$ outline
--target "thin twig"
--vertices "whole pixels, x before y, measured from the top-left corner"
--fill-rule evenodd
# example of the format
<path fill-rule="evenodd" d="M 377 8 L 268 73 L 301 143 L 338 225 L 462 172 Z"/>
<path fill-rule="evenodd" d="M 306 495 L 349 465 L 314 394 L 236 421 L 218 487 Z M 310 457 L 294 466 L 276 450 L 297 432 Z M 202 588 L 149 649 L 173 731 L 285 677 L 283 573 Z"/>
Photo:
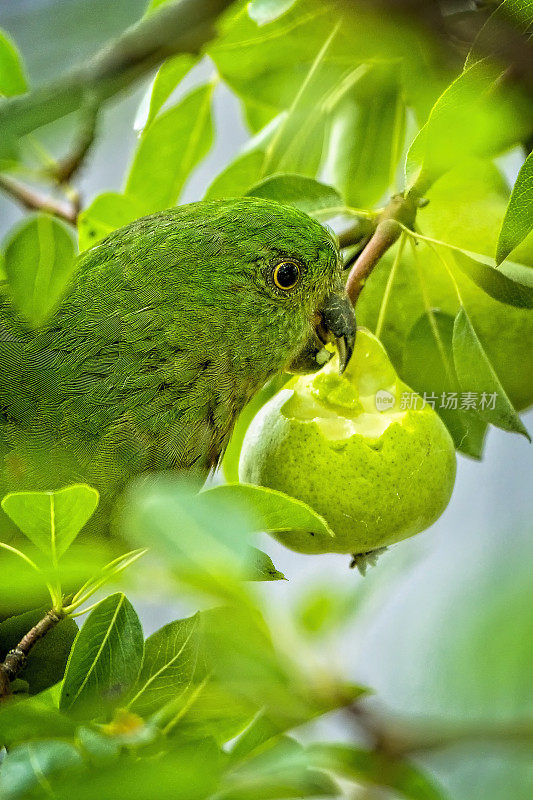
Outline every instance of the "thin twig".
<path fill-rule="evenodd" d="M 4 661 L 0 666 L 0 703 L 11 694 L 10 685 L 25 666 L 28 655 L 35 644 L 60 622 L 64 615 L 60 612 L 51 609 L 21 640 L 16 647 L 9 651 Z"/>
<path fill-rule="evenodd" d="M 76 142 L 71 152 L 57 163 L 52 171 L 52 177 L 61 185 L 68 183 L 75 174 L 80 168 L 95 140 L 99 109 L 97 104 L 93 102 L 88 104 L 83 117 L 82 123 L 79 128 Z"/>
<path fill-rule="evenodd" d="M 57 200 L 4 175 L 0 175 L 0 190 L 4 192 L 24 208 L 31 211 L 42 211 L 54 215 L 74 226 L 76 225 L 78 210 L 76 205 Z"/>

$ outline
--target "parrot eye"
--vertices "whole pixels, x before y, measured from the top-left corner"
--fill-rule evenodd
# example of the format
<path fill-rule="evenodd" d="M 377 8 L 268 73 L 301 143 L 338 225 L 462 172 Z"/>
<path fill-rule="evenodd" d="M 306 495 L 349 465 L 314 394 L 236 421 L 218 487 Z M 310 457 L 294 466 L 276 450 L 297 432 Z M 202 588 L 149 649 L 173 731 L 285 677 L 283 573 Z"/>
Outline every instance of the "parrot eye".
<path fill-rule="evenodd" d="M 294 261 L 287 261 L 279 262 L 276 266 L 273 273 L 273 281 L 277 288 L 284 290 L 289 290 L 294 288 L 297 284 L 299 282 L 301 273 L 299 265 Z"/>

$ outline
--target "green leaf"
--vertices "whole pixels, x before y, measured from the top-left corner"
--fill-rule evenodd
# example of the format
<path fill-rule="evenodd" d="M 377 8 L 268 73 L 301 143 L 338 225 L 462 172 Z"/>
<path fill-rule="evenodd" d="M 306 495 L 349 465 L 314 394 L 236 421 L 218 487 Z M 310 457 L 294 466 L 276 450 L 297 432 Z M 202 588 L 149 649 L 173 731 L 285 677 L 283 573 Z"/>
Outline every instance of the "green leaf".
<path fill-rule="evenodd" d="M 164 626 L 148 637 L 145 643 L 145 652 L 142 670 L 132 692 L 133 696 L 127 705 L 131 710 L 143 716 L 153 713 L 170 701 L 175 700 L 189 688 L 192 683 L 197 667 L 199 644 L 199 614 L 192 617 L 174 621 Z"/>
<path fill-rule="evenodd" d="M 431 314 L 425 313 L 419 317 L 410 330 L 404 347 L 402 375 L 406 383 L 422 397 L 433 398 L 435 409 L 446 425 L 457 448 L 467 455 L 477 459 L 481 458 L 487 424 L 475 410 L 462 410 L 461 392 L 454 365 L 452 347 L 454 316 L 435 310 Z"/>
<path fill-rule="evenodd" d="M 78 220 L 79 245 L 80 251 L 88 249 L 96 244 L 113 231 L 124 226 L 143 215 L 145 206 L 134 198 L 119 193 L 109 192 L 98 196 L 89 206 L 81 211 Z"/>
<path fill-rule="evenodd" d="M 75 774 L 55 778 L 51 783 L 54 800 L 94 800 L 100 798 L 107 800 L 198 800 L 204 800 L 216 794 L 224 761 L 219 749 L 211 739 L 189 743 L 180 741 L 179 746 L 169 752 L 154 752 L 151 757 L 139 758 L 134 754 L 98 766 L 82 776 Z"/>
<path fill-rule="evenodd" d="M 198 485 L 185 482 L 181 477 L 161 475 L 150 479 L 144 478 L 134 483 L 126 497 L 123 527 L 125 534 L 139 542 L 149 539 L 154 550 L 164 557 L 165 564 L 179 580 L 191 583 L 202 591 L 224 596 L 242 593 L 242 582 L 254 573 L 257 557 L 250 545 L 250 534 L 257 529 L 252 513 L 238 498 L 224 494 L 212 496 L 209 492 L 198 494 Z"/>
<path fill-rule="evenodd" d="M 419 769 L 409 762 L 388 753 L 382 753 L 341 744 L 316 744 L 306 748 L 311 760 L 316 766 L 353 781 L 392 789 L 402 797 L 411 800 L 445 800 L 445 796 L 435 784 Z"/>
<path fill-rule="evenodd" d="M 28 89 L 24 68 L 20 57 L 15 46 L 4 31 L 0 29 L 0 96 L 12 96 L 24 93 Z"/>
<path fill-rule="evenodd" d="M 288 547 L 295 546 L 302 538 L 306 543 L 310 536 L 316 538 L 326 537 L 325 548 L 329 549 L 327 540 L 335 535 L 324 519 L 304 502 L 276 490 L 244 483 L 222 485 L 206 490 L 200 496 L 207 508 L 212 508 L 214 513 L 219 503 L 226 503 L 231 506 L 242 509 L 242 514 L 248 514 L 250 531 L 265 531 L 275 533 L 277 539 Z"/>
<path fill-rule="evenodd" d="M 57 491 L 47 492 L 17 492 L 6 495 L 1 502 L 2 508 L 9 517 L 34 544 L 53 559 L 60 556 L 65 552 L 94 512 L 98 504 L 99 496 L 96 490 L 85 484 L 78 484 Z"/>
<path fill-rule="evenodd" d="M 9 288 L 15 306 L 33 327 L 41 326 L 51 315 L 63 297 L 76 266 L 74 238 L 70 230 L 61 222 L 49 215 L 40 213 L 21 224 L 8 239 L 4 252 L 4 267 L 8 278 Z"/>
<path fill-rule="evenodd" d="M 159 69 L 153 82 L 151 87 L 149 105 L 147 110 L 146 119 L 140 121 L 140 127 L 144 128 L 151 124 L 165 103 L 191 68 L 197 63 L 197 59 L 189 53 L 182 53 L 166 60 Z"/>
<path fill-rule="evenodd" d="M 302 746 L 289 736 L 282 736 L 232 770 L 222 783 L 220 794 L 221 798 L 235 800 L 267 800 L 271 798 L 320 797 L 337 797 L 340 793 L 340 789 L 333 779 L 323 771 L 313 769 L 312 760 Z"/>
<path fill-rule="evenodd" d="M 68 663 L 60 697 L 59 709 L 74 715 L 93 718 L 101 716 L 108 709 L 120 703 L 125 694 L 131 689 L 138 677 L 142 662 L 144 645 L 141 625 L 137 615 L 131 604 L 123 594 L 116 593 L 103 600 L 91 613 L 76 638 Z"/>
<path fill-rule="evenodd" d="M 322 584 L 315 582 L 306 586 L 296 602 L 294 614 L 299 628 L 308 636 L 318 637 L 323 636 L 329 637 L 334 632 L 352 620 L 356 618 L 363 604 L 364 598 L 363 583 L 358 583 L 354 587 Z"/>
<path fill-rule="evenodd" d="M 281 16 L 295 4 L 296 0 L 252 0 L 248 4 L 248 13 L 251 19 L 255 21 L 260 26 L 273 21 Z"/>
<path fill-rule="evenodd" d="M 499 265 L 526 237 L 533 229 L 533 151 L 529 155 L 521 168 L 513 188 L 509 202 L 502 225 L 497 246 L 496 260 Z"/>
<path fill-rule="evenodd" d="M 470 66 L 453 81 L 435 102 L 427 121 L 413 142 L 407 155 L 406 172 L 406 182 L 416 185 L 418 193 L 424 193 L 438 177 L 465 159 L 475 156 L 495 155 L 528 135 L 530 125 L 522 120 L 518 105 L 512 101 L 512 92 L 507 88 L 503 93 L 498 85 L 500 70 L 486 61 L 479 61 Z"/>
<path fill-rule="evenodd" d="M 36 642 L 29 654 L 25 666 L 18 676 L 29 683 L 29 694 L 37 694 L 62 680 L 72 645 L 78 632 L 78 628 L 74 620 L 65 617 L 47 633 L 45 637 Z M 25 634 L 45 616 L 48 608 L 43 607 L 7 619 L 0 623 L 0 662 L 4 659 L 8 652 L 18 644 Z"/>
<path fill-rule="evenodd" d="M 246 194 L 247 190 L 259 179 L 265 154 L 263 150 L 255 149 L 238 155 L 214 180 L 207 189 L 204 199 L 208 200 L 240 196 Z"/>
<path fill-rule="evenodd" d="M 252 547 L 250 560 L 249 571 L 245 576 L 245 580 L 256 581 L 268 581 L 285 580 L 285 576 L 281 572 L 277 570 L 269 556 L 259 549 Z"/>
<path fill-rule="evenodd" d="M 454 361 L 457 374 L 463 392 L 473 392 L 479 400 L 479 413 L 482 418 L 498 427 L 514 432 L 520 433 L 530 440 L 530 436 L 524 426 L 506 394 L 487 356 L 464 308 L 461 308 L 455 320 L 453 334 L 453 347 Z"/>
<path fill-rule="evenodd" d="M 489 55 L 495 60 L 507 61 L 509 57 L 507 34 L 511 25 L 517 31 L 526 35 L 533 24 L 533 5 L 523 0 L 502 0 L 497 6 L 476 37 L 465 63 L 466 69 L 482 57 Z"/>
<path fill-rule="evenodd" d="M 335 188 L 301 175 L 291 174 L 280 174 L 268 177 L 247 191 L 247 195 L 274 200 L 280 203 L 296 207 L 305 212 L 311 214 L 330 209 L 334 213 L 344 206 L 344 201 Z"/>
<path fill-rule="evenodd" d="M 67 739 L 73 735 L 75 728 L 75 723 L 51 705 L 36 697 L 37 698 L 26 698 L 13 702 L 0 704 L 0 746 L 12 747 L 17 744 L 50 737 L 54 737 Z"/>
<path fill-rule="evenodd" d="M 246 757 L 255 750 L 271 739 L 330 711 L 345 707 L 350 705 L 366 693 L 365 689 L 356 685 L 345 684 L 327 688 L 313 687 L 313 694 L 310 698 L 308 687 L 306 700 L 296 693 L 292 697 L 288 686 L 289 695 L 284 699 L 285 707 L 273 706 L 261 710 L 236 742 L 231 751 L 232 761 L 238 761 Z"/>
<path fill-rule="evenodd" d="M 393 186 L 404 143 L 405 129 L 405 102 L 402 90 L 395 79 L 392 70 L 374 67 L 356 83 L 354 87 L 343 99 L 331 115 L 327 151 L 322 177 L 339 189 L 349 207 L 370 208 L 384 197 L 385 193 Z"/>
<path fill-rule="evenodd" d="M 178 199 L 187 179 L 194 168 L 207 153 L 213 143 L 213 126 L 211 114 L 211 103 L 214 85 L 208 84 L 195 89 L 176 106 L 161 114 L 142 134 L 126 184 L 126 193 L 143 204 L 146 213 L 162 210 L 174 205 Z"/>
<path fill-rule="evenodd" d="M 43 741 L 21 744 L 13 748 L 2 762 L 1 773 L 2 786 L 8 790 L 5 795 L 3 791 L 1 796 L 7 800 L 14 800 L 18 797 L 27 797 L 29 793 L 34 797 L 37 790 L 37 797 L 50 796 L 48 779 L 53 775 L 82 767 L 82 759 L 74 746 L 67 742 L 51 740 Z"/>
<path fill-rule="evenodd" d="M 456 262 L 462 271 L 471 278 L 473 282 L 493 298 L 505 304 L 519 308 L 533 309 L 533 270 L 520 264 L 508 262 L 496 269 L 494 260 L 489 257 L 460 250 L 453 248 Z"/>

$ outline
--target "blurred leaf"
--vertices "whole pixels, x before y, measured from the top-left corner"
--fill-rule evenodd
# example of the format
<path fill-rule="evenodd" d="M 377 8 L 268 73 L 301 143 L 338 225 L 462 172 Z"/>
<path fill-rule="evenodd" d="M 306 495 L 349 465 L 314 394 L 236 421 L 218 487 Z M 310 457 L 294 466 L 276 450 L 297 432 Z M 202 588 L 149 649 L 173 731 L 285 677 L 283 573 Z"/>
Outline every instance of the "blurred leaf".
<path fill-rule="evenodd" d="M 328 151 L 325 159 L 324 178 L 338 188 L 349 207 L 369 208 L 379 201 L 393 185 L 403 147 L 405 132 L 405 103 L 401 88 L 392 77 L 391 70 L 378 70 L 374 68 L 360 79 L 331 115 Z"/>
<path fill-rule="evenodd" d="M 250 531 L 264 531 L 285 534 L 284 539 L 290 546 L 290 542 L 301 537 L 334 537 L 334 534 L 324 519 L 305 503 L 276 490 L 244 483 L 236 483 L 217 486 L 202 492 L 200 496 L 208 509 L 214 514 L 219 503 L 225 503 L 241 510 L 248 515 Z"/>
<path fill-rule="evenodd" d="M 498 264 L 502 262 L 526 237 L 533 229 L 533 152 L 528 156 L 521 169 L 515 182 L 500 232 L 497 248 L 496 259 Z"/>
<path fill-rule="evenodd" d="M 500 428 L 510 431 L 520 433 L 530 440 L 529 434 L 524 426 L 506 394 L 487 356 L 464 308 L 461 308 L 455 320 L 453 334 L 453 350 L 455 367 L 462 390 L 475 393 L 480 399 L 480 415 L 489 422 Z M 494 397 L 494 408 L 490 403 Z M 482 404 L 485 397 L 485 405 Z"/>
<path fill-rule="evenodd" d="M 106 598 L 92 611 L 75 640 L 67 667 L 60 698 L 60 708 L 76 716 L 99 717 L 110 707 L 117 705 L 137 680 L 141 667 L 144 645 L 141 624 L 131 604 L 123 594 L 117 593 Z"/>
<path fill-rule="evenodd" d="M 101 732 L 101 728 L 98 730 L 88 726 L 82 725 L 76 729 L 76 744 L 82 750 L 85 760 L 89 761 L 91 765 L 104 765 L 118 758 L 122 747 L 122 742 L 116 738 Z"/>
<path fill-rule="evenodd" d="M 508 59 L 507 38 L 508 28 L 511 24 L 518 32 L 527 33 L 533 24 L 533 7 L 530 2 L 524 2 L 524 0 L 503 0 L 495 5 L 497 6 L 476 37 L 465 63 L 465 68 L 467 68 L 484 56 L 490 55 L 494 59 L 504 58 L 504 61 Z"/>
<path fill-rule="evenodd" d="M 267 800 L 271 798 L 324 797 L 337 797 L 340 793 L 340 789 L 333 779 L 323 771 L 313 769 L 312 760 L 302 746 L 289 737 L 283 736 L 230 772 L 222 783 L 220 797 L 235 800 Z"/>
<path fill-rule="evenodd" d="M 356 782 L 391 788 L 401 796 L 410 800 L 445 800 L 445 796 L 435 784 L 419 769 L 406 760 L 395 758 L 392 754 L 376 752 L 341 744 L 316 744 L 307 748 L 311 761 L 319 767 Z"/>
<path fill-rule="evenodd" d="M 315 0 L 306 3 L 306 13 L 301 14 L 300 3 L 294 4 L 284 15 L 261 27 L 242 9 L 228 19 L 220 37 L 208 46 L 208 53 L 214 61 L 221 76 L 241 98 L 270 108 L 270 118 L 291 104 L 309 70 L 310 64 L 331 30 L 325 31 L 332 18 L 327 3 Z"/>
<path fill-rule="evenodd" d="M 88 249 L 96 244 L 113 231 L 124 226 L 143 215 L 144 206 L 134 198 L 118 193 L 110 192 L 99 195 L 87 208 L 81 210 L 78 221 L 79 247 L 81 251 Z"/>
<path fill-rule="evenodd" d="M 293 154 L 303 149 L 303 142 L 309 143 L 309 133 L 313 133 L 312 139 L 319 142 L 320 150 L 318 156 L 317 168 L 322 152 L 322 136 L 317 135 L 316 125 L 320 116 L 316 101 L 318 96 L 322 101 L 321 93 L 317 85 L 320 81 L 325 60 L 332 49 L 341 28 L 341 20 L 335 17 L 337 23 L 326 27 L 327 37 L 314 57 L 293 101 L 286 115 L 282 117 L 281 121 L 267 147 L 261 176 L 287 171 L 294 168 Z M 314 115 L 310 118 L 305 109 L 314 104 Z M 307 146 L 305 150 L 311 149 Z"/>
<path fill-rule="evenodd" d="M 49 215 L 41 213 L 31 217 L 16 228 L 7 241 L 4 252 L 4 266 L 8 279 L 10 292 L 15 306 L 34 328 L 43 324 L 53 312 L 64 294 L 76 267 L 74 240 L 71 231 L 61 222 Z"/>
<path fill-rule="evenodd" d="M 45 690 L 62 679 L 73 642 L 78 632 L 78 628 L 74 620 L 65 617 L 47 633 L 45 637 L 36 642 L 28 655 L 26 664 L 18 676 L 29 683 L 29 693 L 33 695 Z M 49 608 L 43 607 L 7 619 L 0 623 L 0 661 L 3 661 L 8 652 L 18 644 L 26 633 L 44 617 Z"/>
<path fill-rule="evenodd" d="M 254 528 L 250 513 L 230 496 L 215 497 L 211 503 L 198 493 L 198 486 L 179 477 L 157 474 L 133 483 L 127 493 L 122 524 L 124 533 L 135 541 L 145 542 L 149 539 L 154 552 L 163 557 L 166 567 L 183 582 L 191 583 L 202 591 L 224 596 L 242 593 L 241 580 L 249 571 L 254 559 L 248 536 Z"/>
<path fill-rule="evenodd" d="M 431 314 L 425 313 L 419 317 L 410 330 L 405 344 L 403 358 L 403 375 L 405 382 L 422 397 L 433 397 L 435 409 L 446 425 L 458 449 L 474 458 L 481 458 L 487 424 L 475 410 L 461 410 L 461 392 L 453 361 L 452 344 L 454 319 L 451 315 L 435 310 Z"/>
<path fill-rule="evenodd" d="M 12 96 L 26 92 L 28 88 L 24 68 L 20 56 L 17 51 L 16 47 L 4 31 L 0 29 L 0 96 Z"/>
<path fill-rule="evenodd" d="M 316 581 L 314 584 L 306 587 L 298 599 L 295 608 L 295 619 L 299 626 L 307 635 L 318 636 L 337 635 L 339 627 L 356 618 L 361 605 L 363 584 L 361 583 L 347 589 L 340 586 L 319 585 Z"/>
<path fill-rule="evenodd" d="M 195 89 L 176 106 L 158 116 L 142 135 L 131 167 L 126 186 L 126 194 L 135 198 L 142 203 L 146 213 L 168 208 L 175 204 L 181 193 L 187 179 L 194 168 L 207 153 L 213 143 L 213 127 L 211 115 L 211 103 L 214 85 L 208 84 Z"/>
<path fill-rule="evenodd" d="M 406 179 L 409 184 L 416 184 L 417 192 L 424 193 L 438 177 L 460 162 L 473 156 L 493 155 L 528 135 L 532 123 L 523 121 L 508 85 L 504 94 L 498 84 L 499 70 L 484 60 L 475 63 L 458 76 L 435 102 L 427 121 L 413 142 L 408 152 L 406 166 Z"/>
<path fill-rule="evenodd" d="M 85 484 L 78 484 L 53 492 L 17 492 L 6 495 L 1 502 L 2 509 L 31 541 L 53 560 L 61 555 L 67 550 L 96 509 L 99 498 L 98 491 Z"/>
<path fill-rule="evenodd" d="M 208 200 L 222 198 L 241 196 L 259 179 L 264 158 L 264 150 L 255 149 L 241 153 L 216 177 L 207 190 L 204 199 Z"/>
<path fill-rule="evenodd" d="M 155 758 L 133 758 L 125 756 L 84 774 L 81 780 L 79 775 L 61 776 L 50 782 L 55 800 L 93 800 L 97 798 L 118 800 L 200 800 L 213 796 L 217 789 L 223 758 L 217 747 L 209 739 L 200 742 L 190 743 L 180 742 L 180 747 L 170 752 L 159 753 Z"/>
<path fill-rule="evenodd" d="M 37 698 L 25 698 L 14 702 L 4 703 L 0 706 L 0 746 L 6 746 L 11 747 L 16 744 L 50 737 L 69 738 L 74 734 L 75 723 L 51 705 L 47 705 L 42 699 Z"/>
<path fill-rule="evenodd" d="M 277 570 L 269 555 L 258 549 L 252 546 L 249 571 L 244 577 L 245 580 L 256 581 L 270 581 L 285 580 L 285 576 Z"/>
<path fill-rule="evenodd" d="M 271 22 L 284 14 L 289 9 L 293 6 L 296 0 L 251 0 L 247 7 L 250 18 L 255 21 L 259 26 Z"/>
<path fill-rule="evenodd" d="M 475 284 L 485 291 L 488 295 L 502 303 L 519 308 L 533 309 L 533 270 L 528 267 L 510 262 L 503 264 L 499 269 L 494 266 L 494 260 L 482 255 L 470 253 L 466 251 L 454 250 L 455 260 L 461 270 L 473 280 Z"/>
<path fill-rule="evenodd" d="M 247 195 L 274 200 L 280 203 L 293 206 L 311 215 L 317 212 L 330 209 L 337 211 L 345 205 L 339 193 L 332 187 L 305 176 L 292 174 L 278 174 L 265 179 L 248 190 Z"/>
<path fill-rule="evenodd" d="M 283 706 L 273 705 L 266 707 L 259 712 L 237 740 L 230 751 L 232 762 L 238 762 L 273 738 L 328 712 L 351 705 L 354 701 L 366 694 L 366 689 L 355 684 L 333 683 L 329 686 L 326 681 L 324 685 L 300 687 L 304 695 L 295 692 L 295 686 L 288 687 L 290 695 L 286 698 Z"/>
<path fill-rule="evenodd" d="M 50 739 L 42 741 L 18 745 L 11 750 L 3 761 L 0 779 L 2 783 L 2 800 L 13 800 L 18 797 L 26 797 L 30 792 L 34 796 L 33 791 L 38 790 L 37 796 L 50 796 L 48 780 L 52 775 L 74 770 L 79 781 L 78 768 L 82 768 L 82 759 L 74 746 L 68 742 L 58 741 Z"/>
<path fill-rule="evenodd" d="M 185 76 L 196 63 L 197 59 L 189 53 L 182 53 L 166 60 L 159 69 L 152 84 L 150 94 L 150 101 L 148 106 L 146 119 L 139 120 L 140 127 L 144 128 L 150 125 L 159 112 L 162 107 Z"/>
<path fill-rule="evenodd" d="M 176 700 L 191 685 L 196 671 L 199 646 L 199 614 L 192 617 L 171 622 L 164 626 L 147 638 L 145 645 L 145 652 L 143 664 L 138 680 L 132 691 L 133 696 L 128 704 L 129 708 L 142 716 L 146 716 L 156 711 L 171 700 Z"/>
<path fill-rule="evenodd" d="M 231 483 L 237 483 L 239 479 L 238 468 L 241 449 L 245 434 L 252 420 L 262 406 L 282 388 L 289 378 L 285 374 L 275 377 L 259 390 L 241 412 L 234 427 L 231 437 L 223 458 L 222 467 L 226 480 Z"/>

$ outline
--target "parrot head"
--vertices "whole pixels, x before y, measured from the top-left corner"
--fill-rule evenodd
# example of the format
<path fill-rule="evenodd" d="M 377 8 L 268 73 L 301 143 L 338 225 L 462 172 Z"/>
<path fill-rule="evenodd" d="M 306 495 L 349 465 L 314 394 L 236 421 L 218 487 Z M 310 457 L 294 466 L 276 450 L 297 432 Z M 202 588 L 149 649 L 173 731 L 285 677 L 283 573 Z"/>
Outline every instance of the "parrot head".
<path fill-rule="evenodd" d="M 203 202 L 181 207 L 182 222 L 188 209 L 192 226 L 202 226 L 202 263 L 197 273 L 204 282 L 203 271 L 207 265 L 210 283 L 217 288 L 218 309 L 231 308 L 219 341 L 231 335 L 234 353 L 244 350 L 257 359 L 262 356 L 276 369 L 296 373 L 312 373 L 321 368 L 333 355 L 330 344 L 335 343 L 339 358 L 339 371 L 343 372 L 353 351 L 356 332 L 355 314 L 342 280 L 342 264 L 338 247 L 332 234 L 328 229 L 298 209 L 261 198 L 246 197 L 229 200 Z M 187 233 L 182 225 L 179 236 L 186 239 Z"/>

